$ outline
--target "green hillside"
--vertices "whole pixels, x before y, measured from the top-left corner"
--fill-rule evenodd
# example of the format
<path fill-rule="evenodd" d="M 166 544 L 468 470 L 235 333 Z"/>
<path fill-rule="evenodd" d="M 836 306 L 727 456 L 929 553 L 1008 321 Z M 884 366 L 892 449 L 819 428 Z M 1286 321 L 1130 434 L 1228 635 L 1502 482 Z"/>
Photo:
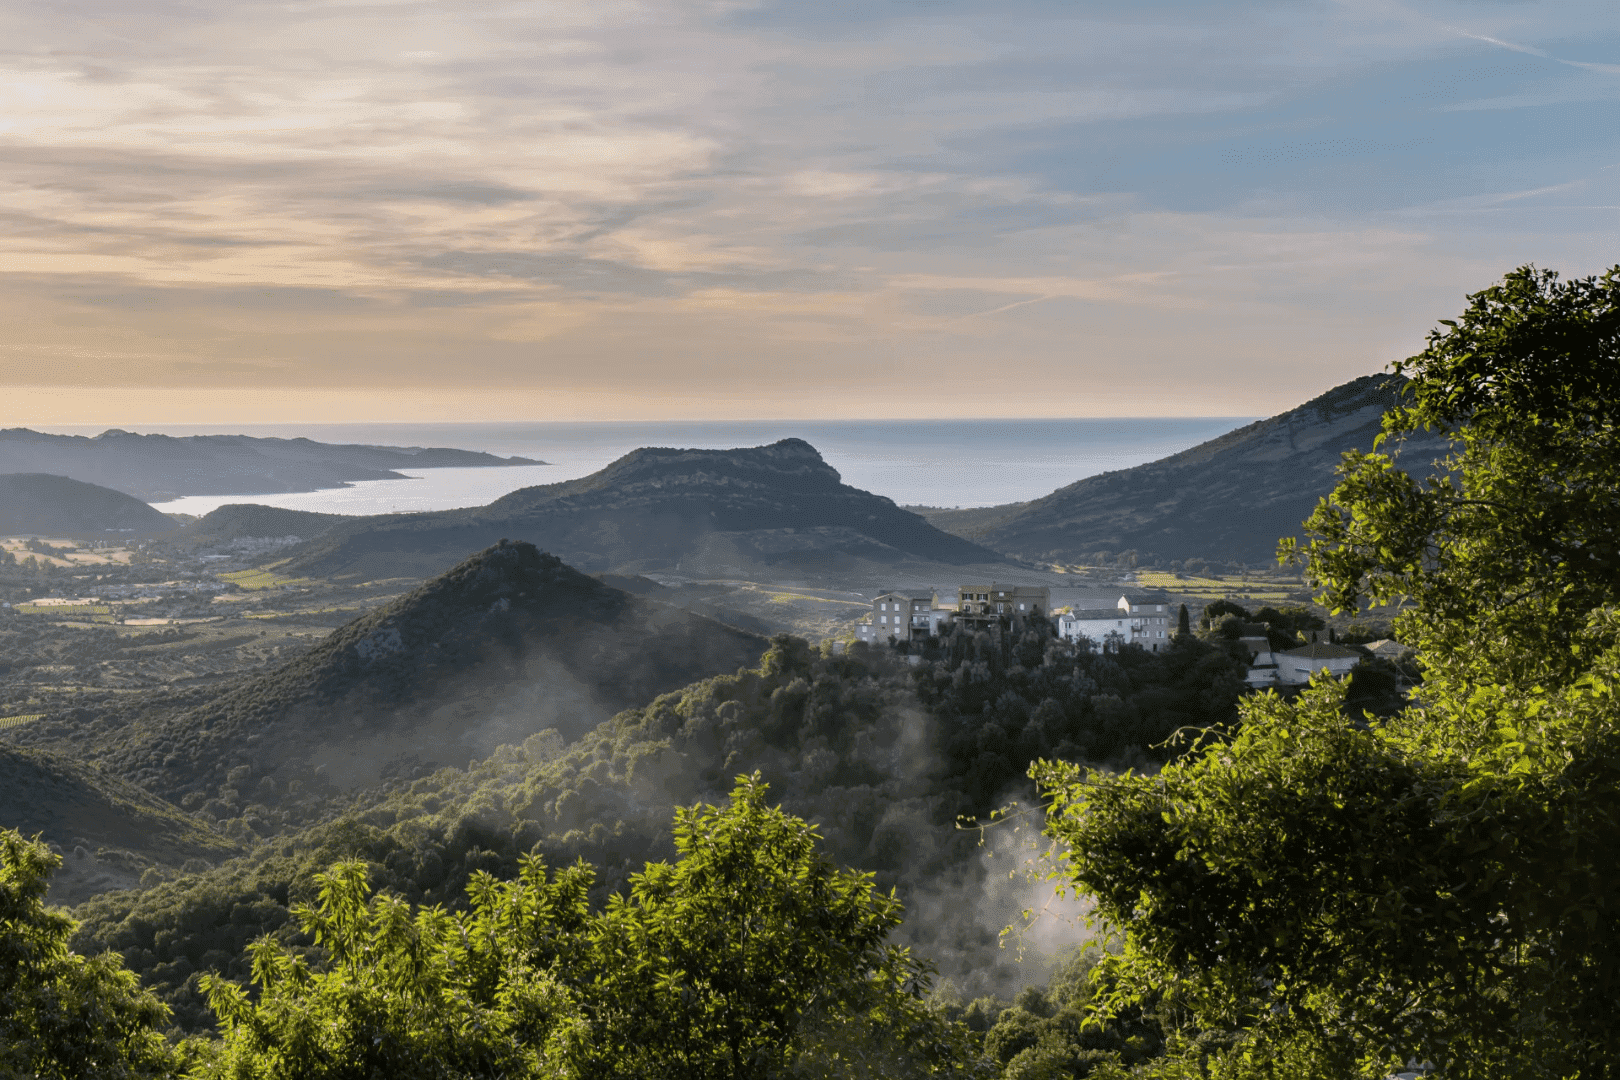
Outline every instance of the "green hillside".
<path fill-rule="evenodd" d="M 191 815 L 129 783 L 66 756 L 0 743 L 0 828 L 15 828 L 26 836 L 37 835 L 64 851 L 64 868 L 53 878 L 51 897 L 55 903 L 73 903 L 106 889 L 134 887 L 146 868 L 209 865 L 241 853 L 242 847 Z"/>
<path fill-rule="evenodd" d="M 250 805 L 273 806 L 292 783 L 343 788 L 375 784 L 384 769 L 460 764 L 548 727 L 575 737 L 624 708 L 714 672 L 732 671 L 757 659 L 765 640 L 755 635 L 611 588 L 524 543 L 503 543 L 475 555 L 405 596 L 342 627 L 304 655 L 266 674 L 243 678 L 206 704 L 177 714 L 140 716 L 131 727 L 104 736 L 116 745 L 87 747 L 103 766 L 167 797 L 210 807 L 216 816 Z M 72 724 L 32 724 L 19 738 L 63 745 L 76 738 Z"/>
<path fill-rule="evenodd" d="M 523 854 L 536 851 L 555 867 L 583 858 L 597 867 L 598 902 L 647 860 L 671 854 L 671 807 L 724 797 L 735 775 L 759 770 L 785 808 L 816 823 L 835 862 L 874 871 L 882 888 L 897 888 L 912 914 L 901 935 L 967 992 L 1008 992 L 1036 977 L 998 947 L 998 929 L 1017 915 L 1018 901 L 991 904 L 995 876 L 981 858 L 975 834 L 954 828 L 959 815 L 982 815 L 1024 790 L 1027 763 L 1041 755 L 1149 768 L 1168 751 L 1155 747 L 1178 728 L 1227 722 L 1234 716 L 1243 666 L 1220 647 L 1188 639 L 1160 655 L 1130 649 L 1111 657 L 1074 651 L 1040 632 L 994 642 L 986 635 L 953 635 L 919 668 L 886 651 L 858 645 L 847 655 L 828 655 L 783 636 L 748 670 L 698 682 L 612 718 L 570 745 L 552 731 L 503 748 L 466 770 L 446 768 L 325 804 L 325 822 L 272 838 L 230 866 L 133 894 L 102 897 L 78 909 L 81 949 L 118 948 L 175 1005 L 187 1025 L 207 1023 L 192 975 L 209 966 L 243 977 L 245 945 L 262 931 L 298 944 L 287 905 L 312 896 L 313 875 L 338 858 L 360 856 L 371 866 L 372 882 L 414 902 L 455 904 L 475 870 L 512 877 Z"/>

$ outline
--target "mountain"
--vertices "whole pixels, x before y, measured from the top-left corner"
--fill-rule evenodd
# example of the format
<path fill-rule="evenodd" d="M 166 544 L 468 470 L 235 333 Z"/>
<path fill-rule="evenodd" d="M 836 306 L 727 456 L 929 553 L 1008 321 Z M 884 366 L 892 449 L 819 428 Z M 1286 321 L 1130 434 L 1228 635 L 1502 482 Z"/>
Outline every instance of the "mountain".
<path fill-rule="evenodd" d="M 56 475 L 37 473 L 0 474 L 0 535 L 30 534 L 78 536 L 111 533 L 147 535 L 171 532 L 179 527 L 177 522 L 143 502 L 120 491 Z"/>
<path fill-rule="evenodd" d="M 228 504 L 217 508 L 180 531 L 183 537 L 224 541 L 239 539 L 282 538 L 289 537 L 312 538 L 336 523 L 350 519 L 343 515 L 294 510 L 255 504 Z"/>
<path fill-rule="evenodd" d="M 1395 404 L 1403 380 L 1390 375 L 1371 375 L 1346 383 L 1288 412 L 1249 425 L 1175 455 L 1137 467 L 1089 477 L 1024 505 L 956 512 L 935 510 L 927 515 L 935 524 L 1002 552 L 1045 562 L 1085 562 L 1097 551 L 1132 551 L 1165 559 L 1202 558 L 1271 564 L 1279 537 L 1299 535 L 1301 522 L 1333 487 L 1341 453 L 1351 449 L 1371 450 L 1385 411 Z M 1446 450 L 1444 441 L 1432 436 L 1411 438 L 1400 450 L 1400 460 L 1421 471 Z"/>
<path fill-rule="evenodd" d="M 488 467 L 545 464 L 537 461 L 455 449 L 323 444 L 305 438 L 287 439 L 226 435 L 189 436 L 145 435 L 112 429 L 93 437 L 50 434 L 17 428 L 0 430 L 0 472 L 46 472 L 108 487 L 150 502 L 182 496 L 298 492 L 345 486 L 353 481 L 403 478 L 396 470 L 447 467 Z"/>
<path fill-rule="evenodd" d="M 620 711 L 707 676 L 755 663 L 767 644 L 761 637 L 609 587 L 526 544 L 502 541 L 377 611 L 349 623 L 299 658 L 271 672 L 246 678 L 217 698 L 177 715 L 139 721 L 100 757 L 104 767 L 177 801 L 196 791 L 221 800 L 223 808 L 275 803 L 290 782 L 330 782 L 340 788 L 375 783 L 382 774 L 463 762 L 552 727 L 571 739 Z M 28 727 L 49 731 L 45 719 Z"/>
<path fill-rule="evenodd" d="M 735 574 L 763 566 L 800 572 L 844 569 L 864 561 L 888 565 L 913 560 L 960 565 L 1002 561 L 994 552 L 939 530 L 885 498 L 848 486 L 810 444 L 794 438 L 766 446 L 725 450 L 646 448 L 633 451 L 596 473 L 572 481 L 517 490 L 482 508 L 351 519 L 294 552 L 280 572 L 307 576 L 380 578 L 423 575 L 441 570 L 465 552 L 508 536 L 543 546 L 583 570 L 632 574 L 663 569 Z"/>
<path fill-rule="evenodd" d="M 64 852 L 64 866 L 52 878 L 50 900 L 54 903 L 73 903 L 107 889 L 135 887 L 145 867 L 156 865 L 177 869 L 215 863 L 241 853 L 239 846 L 179 809 L 129 783 L 62 755 L 0 743 L 0 826 L 17 829 L 27 836 L 39 835 Z"/>

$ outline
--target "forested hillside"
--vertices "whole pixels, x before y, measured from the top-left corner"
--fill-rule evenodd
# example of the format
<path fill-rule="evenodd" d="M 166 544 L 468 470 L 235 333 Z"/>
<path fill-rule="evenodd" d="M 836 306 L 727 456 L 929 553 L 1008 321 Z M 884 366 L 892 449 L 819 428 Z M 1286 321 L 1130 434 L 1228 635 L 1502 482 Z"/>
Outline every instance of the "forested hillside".
<path fill-rule="evenodd" d="M 1109 656 L 1077 651 L 1036 631 L 1014 640 L 959 633 L 918 668 L 885 650 L 855 646 L 848 655 L 825 654 L 794 638 L 777 638 L 755 668 L 708 679 L 616 716 L 570 746 L 552 732 L 503 748 L 470 769 L 444 769 L 312 809 L 330 817 L 321 824 L 276 836 L 249 857 L 204 875 L 187 875 L 137 894 L 109 894 L 79 908 L 81 949 L 115 948 L 160 991 L 188 1027 L 208 1024 L 195 975 L 210 968 L 244 976 L 246 944 L 265 931 L 290 944 L 307 943 L 289 917 L 289 904 L 313 897 L 314 874 L 341 857 L 366 859 L 371 883 L 415 902 L 457 904 L 475 870 L 510 878 L 530 850 L 558 868 L 583 857 L 596 868 L 598 902 L 649 859 L 671 855 L 670 809 L 701 799 L 722 800 L 737 774 L 759 770 L 785 808 L 818 824 L 834 861 L 875 872 L 881 888 L 897 887 L 910 915 L 900 934 L 971 996 L 1014 990 L 1032 978 L 997 947 L 1000 915 L 978 912 L 988 878 L 974 835 L 954 828 L 959 815 L 977 816 L 1026 791 L 1028 762 L 1043 755 L 1148 768 L 1168 752 L 1162 741 L 1179 727 L 1227 723 L 1235 714 L 1243 666 L 1222 648 L 1187 638 L 1160 655 L 1130 648 Z"/>
<path fill-rule="evenodd" d="M 75 903 L 97 893 L 136 886 L 145 872 L 155 867 L 174 872 L 216 864 L 246 850 L 191 815 L 125 781 L 67 756 L 0 743 L 0 822 L 29 836 L 38 835 L 64 852 L 64 868 L 53 876 L 51 898 L 55 903 Z"/>
<path fill-rule="evenodd" d="M 757 660 L 765 639 L 690 613 L 623 593 L 570 568 L 526 543 L 495 545 L 398 600 L 335 631 L 314 649 L 268 673 L 240 679 L 204 704 L 176 713 L 102 711 L 88 716 L 47 717 L 13 733 L 14 740 L 61 749 L 73 746 L 108 769 L 168 798 L 227 817 L 250 805 L 273 808 L 290 788 L 374 785 L 383 769 L 426 770 L 483 756 L 496 746 L 553 727 L 574 738 L 615 712 L 707 674 L 733 670 Z"/>

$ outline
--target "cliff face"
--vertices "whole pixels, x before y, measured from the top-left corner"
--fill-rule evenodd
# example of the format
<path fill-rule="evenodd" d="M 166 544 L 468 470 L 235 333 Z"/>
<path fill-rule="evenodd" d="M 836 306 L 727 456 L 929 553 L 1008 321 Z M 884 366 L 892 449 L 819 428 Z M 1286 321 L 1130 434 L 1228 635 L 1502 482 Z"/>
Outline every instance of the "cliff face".
<path fill-rule="evenodd" d="M 857 559 L 893 564 L 910 559 L 953 564 L 999 561 L 993 552 L 942 531 L 885 498 L 848 486 L 809 443 L 790 438 L 768 446 L 722 450 L 648 448 L 634 451 L 592 475 L 564 483 L 522 489 L 477 509 L 353 519 L 294 552 L 283 572 L 314 576 L 415 576 L 442 570 L 467 552 L 504 537 L 532 542 L 591 572 L 746 568 L 832 569 Z"/>
<path fill-rule="evenodd" d="M 996 550 L 1032 559 L 1079 562 L 1099 550 L 1150 552 L 1168 560 L 1199 557 L 1261 563 L 1273 561 L 1279 537 L 1300 535 L 1300 523 L 1335 485 L 1335 469 L 1343 452 L 1352 449 L 1371 450 L 1385 411 L 1395 403 L 1401 381 L 1390 375 L 1372 375 L 1344 384 L 1290 411 L 1247 426 L 1173 456 L 1133 468 L 1091 477 L 1060 489 L 964 535 Z M 1422 474 L 1446 447 L 1435 437 L 1419 437 L 1401 447 L 1399 461 Z"/>
<path fill-rule="evenodd" d="M 212 795 L 240 765 L 255 785 L 265 776 L 306 779 L 318 767 L 339 787 L 375 783 L 383 766 L 407 759 L 457 765 L 552 727 L 571 740 L 619 711 L 696 680 L 758 662 L 767 642 L 761 637 L 609 587 L 525 543 L 504 543 L 477 554 L 406 596 L 339 629 L 303 656 L 263 676 L 249 677 L 209 703 L 127 735 L 102 764 L 171 799 L 198 790 Z"/>

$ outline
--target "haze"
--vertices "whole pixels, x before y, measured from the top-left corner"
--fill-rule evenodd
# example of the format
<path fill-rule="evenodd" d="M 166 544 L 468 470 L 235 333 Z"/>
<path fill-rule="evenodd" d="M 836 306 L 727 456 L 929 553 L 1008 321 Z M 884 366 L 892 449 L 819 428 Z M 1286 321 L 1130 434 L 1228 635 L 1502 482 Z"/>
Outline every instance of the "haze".
<path fill-rule="evenodd" d="M 0 12 L 1 180 L 1 424 L 739 417 L 1258 415 L 1278 411 L 1419 348 L 1426 330 L 1511 266 L 1533 261 L 1574 275 L 1614 262 L 1620 161 L 1612 117 L 1620 91 L 1620 27 L 1606 3 L 998 3 L 912 2 L 724 3 L 143 2 L 9 0 Z"/>

